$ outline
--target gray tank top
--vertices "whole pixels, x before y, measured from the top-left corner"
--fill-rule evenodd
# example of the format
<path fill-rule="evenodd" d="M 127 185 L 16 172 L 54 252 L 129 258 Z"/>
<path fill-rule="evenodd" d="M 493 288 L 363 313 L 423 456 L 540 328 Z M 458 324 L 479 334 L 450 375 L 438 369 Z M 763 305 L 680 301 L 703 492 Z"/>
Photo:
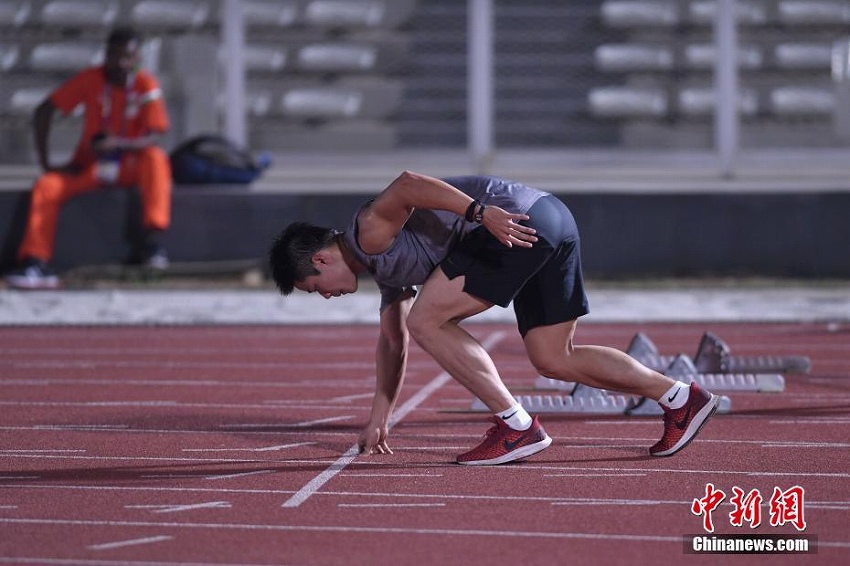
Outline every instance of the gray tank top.
<path fill-rule="evenodd" d="M 456 243 L 480 224 L 468 222 L 462 217 L 452 212 L 416 209 L 390 247 L 380 254 L 365 254 L 355 238 L 358 231 L 357 218 L 361 209 L 369 204 L 371 199 L 358 210 L 344 234 L 346 244 L 358 261 L 365 265 L 377 283 L 381 294 L 381 310 L 407 291 L 415 292 L 413 286 L 423 284 L 436 266 L 447 256 Z M 497 206 L 509 212 L 526 213 L 537 200 L 548 193 L 507 180 L 485 176 L 446 177 L 445 181 L 471 197 L 487 205 Z"/>

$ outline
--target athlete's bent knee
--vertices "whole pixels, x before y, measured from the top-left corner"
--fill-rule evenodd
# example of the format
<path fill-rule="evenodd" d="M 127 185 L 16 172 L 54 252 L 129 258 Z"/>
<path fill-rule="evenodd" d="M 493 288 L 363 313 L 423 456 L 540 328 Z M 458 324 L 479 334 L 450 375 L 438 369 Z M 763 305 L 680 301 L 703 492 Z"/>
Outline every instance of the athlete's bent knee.
<path fill-rule="evenodd" d="M 422 313 L 422 308 L 418 309 L 415 304 L 407 316 L 407 327 L 414 340 L 422 346 L 422 341 L 426 339 L 434 330 L 434 324 L 427 315 Z"/>
<path fill-rule="evenodd" d="M 562 352 L 535 356 L 530 360 L 535 369 L 541 376 L 554 379 L 566 379 L 570 376 L 571 355 L 567 350 Z"/>

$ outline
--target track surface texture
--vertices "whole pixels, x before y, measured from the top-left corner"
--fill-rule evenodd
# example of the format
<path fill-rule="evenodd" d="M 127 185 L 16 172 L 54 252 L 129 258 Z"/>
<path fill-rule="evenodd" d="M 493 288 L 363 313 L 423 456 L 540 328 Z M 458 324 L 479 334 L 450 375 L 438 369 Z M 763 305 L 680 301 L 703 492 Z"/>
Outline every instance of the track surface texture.
<path fill-rule="evenodd" d="M 488 427 L 487 414 L 469 411 L 474 398 L 412 344 L 408 375 L 390 435 L 391 455 L 356 457 L 356 438 L 369 413 L 374 380 L 375 325 L 303 325 L 144 327 L 2 327 L 0 337 L 0 564 L 316 565 L 476 564 L 716 564 L 850 564 L 850 326 L 838 324 L 602 324 L 579 325 L 576 342 L 625 348 L 636 331 L 646 332 L 663 353 L 693 353 L 704 330 L 720 335 L 737 355 L 810 356 L 811 373 L 787 375 L 782 393 L 730 392 L 732 412 L 715 416 L 692 444 L 671 458 L 651 458 L 646 450 L 661 436 L 661 418 L 572 414 L 540 415 L 554 444 L 525 462 L 473 469 L 453 464 L 455 456 L 478 443 Z M 705 535 L 704 516 L 692 510 L 693 502 L 705 496 L 708 483 L 727 495 L 713 511 L 714 534 L 817 536 L 816 554 L 697 555 L 685 552 L 685 535 Z M 481 323 L 466 326 L 490 351 L 515 394 L 532 392 L 536 374 L 526 359 L 520 337 L 510 324 Z M 761 494 L 761 524 L 731 524 L 733 487 Z M 771 525 L 771 497 L 776 488 L 786 493 L 797 485 L 805 495 L 780 524 Z M 792 519 L 794 510 L 806 520 L 804 531 Z"/>

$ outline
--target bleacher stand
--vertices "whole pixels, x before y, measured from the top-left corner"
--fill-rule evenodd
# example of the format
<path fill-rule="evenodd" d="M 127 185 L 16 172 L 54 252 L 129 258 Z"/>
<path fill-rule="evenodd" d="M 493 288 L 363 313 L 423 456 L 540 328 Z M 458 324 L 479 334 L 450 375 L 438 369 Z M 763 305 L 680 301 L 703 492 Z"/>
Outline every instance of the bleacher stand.
<path fill-rule="evenodd" d="M 132 7 L 130 14 L 130 22 L 141 30 L 184 29 L 194 29 L 199 28 L 205 24 L 210 14 L 210 2 L 187 0 L 138 0 Z"/>
<path fill-rule="evenodd" d="M 0 3 L 0 28 L 7 28 L 16 29 L 22 27 L 28 20 L 30 14 L 31 8 L 30 2 L 25 0 L 2 0 Z"/>
<path fill-rule="evenodd" d="M 116 0 L 104 0 L 100 1 L 92 0 L 84 2 L 77 0 L 53 0 L 46 3 L 41 10 L 40 17 L 41 23 L 46 26 L 60 26 L 64 28 L 83 27 L 94 27 L 107 28 L 113 25 L 118 17 L 119 5 Z"/>
<path fill-rule="evenodd" d="M 643 147 L 710 147 L 713 140 L 705 120 L 714 114 L 712 75 L 717 53 L 710 30 L 716 15 L 717 2 L 712 0 L 605 0 L 600 7 L 600 21 L 618 41 L 601 41 L 595 52 L 595 67 L 610 78 L 607 84 L 600 84 L 588 93 L 588 110 L 594 116 L 619 123 L 624 144 L 638 143 Z M 850 20 L 850 2 L 843 0 L 742 0 L 735 3 L 739 42 L 737 58 L 741 91 L 738 104 L 743 144 L 756 147 L 793 146 L 804 142 L 830 146 L 841 142 L 835 137 L 834 124 L 839 106 L 836 101 L 836 85 L 831 79 L 834 43 L 848 35 L 846 25 Z M 799 135 L 804 129 L 807 134 L 805 141 Z"/>
<path fill-rule="evenodd" d="M 388 149 L 423 139 L 440 146 L 450 138 L 464 144 L 465 126 L 460 118 L 465 111 L 462 42 L 450 45 L 440 34 L 411 33 L 410 23 L 423 5 L 415 0 L 243 0 L 245 35 L 246 102 L 250 146 L 275 151 L 335 148 Z M 717 12 L 717 0 L 604 0 L 598 3 L 578 2 L 576 9 L 592 11 L 598 30 L 584 31 L 585 53 L 564 52 L 571 68 L 594 67 L 580 83 L 569 80 L 569 93 L 553 77 L 540 76 L 540 99 L 518 94 L 518 83 L 528 83 L 526 76 L 508 72 L 525 55 L 511 44 L 500 44 L 502 62 L 496 136 L 528 141 L 569 134 L 612 139 L 594 131 L 619 132 L 613 142 L 627 145 L 639 138 L 642 147 L 707 147 L 713 142 L 706 129 L 715 107 L 710 98 L 715 51 L 711 27 Z M 219 44 L 222 0 L 0 0 L 0 120 L 4 124 L 3 161 L 31 161 L 29 131 L 23 120 L 37 89 L 57 82 L 79 65 L 98 61 L 102 54 L 95 50 L 107 28 L 118 23 L 132 23 L 146 32 L 145 61 L 161 78 L 177 127 L 172 142 L 219 126 L 227 103 L 220 94 L 223 89 L 221 67 L 174 55 L 181 38 L 197 38 L 199 46 Z M 835 144 L 831 115 L 843 107 L 832 91 L 833 44 L 849 36 L 850 0 L 739 0 L 735 3 L 738 25 L 742 136 L 751 145 L 793 145 L 803 130 L 827 145 Z M 563 111 L 585 116 L 560 127 L 545 112 L 554 112 L 549 91 L 563 93 Z M 431 9 L 449 16 L 459 9 L 442 0 Z M 458 54 L 423 53 L 423 49 L 454 49 Z M 552 54 L 543 52 L 539 69 L 552 64 Z M 564 8 L 553 2 L 544 9 L 556 15 Z M 638 124 L 641 136 L 628 133 Z M 545 11 L 535 3 L 528 12 Z M 340 137 L 339 130 L 358 133 Z"/>
<path fill-rule="evenodd" d="M 395 126 L 392 119 L 400 106 L 410 41 L 403 28 L 413 15 L 417 0 L 243 0 L 243 12 L 246 28 L 244 58 L 246 76 L 250 145 L 274 151 L 297 148 L 303 150 L 337 147 L 385 149 L 396 145 Z M 188 44 L 182 38 L 198 38 L 197 47 L 219 43 L 222 5 L 221 0 L 0 0 L 0 121 L 5 126 L 0 147 L 15 149 L 4 154 L 1 161 L 34 163 L 28 114 L 41 96 L 76 70 L 103 61 L 102 38 L 111 26 L 130 23 L 145 34 L 144 64 L 160 76 L 178 131 L 171 133 L 171 144 L 202 131 L 217 130 L 226 101 L 218 94 L 210 105 L 209 88 L 222 92 L 222 66 L 199 64 L 197 59 L 174 54 Z M 190 111 L 185 119 L 180 113 L 193 106 L 208 107 L 210 112 Z M 52 147 L 72 149 L 74 140 L 61 140 Z M 339 136 L 339 130 L 358 132 L 350 136 Z"/>

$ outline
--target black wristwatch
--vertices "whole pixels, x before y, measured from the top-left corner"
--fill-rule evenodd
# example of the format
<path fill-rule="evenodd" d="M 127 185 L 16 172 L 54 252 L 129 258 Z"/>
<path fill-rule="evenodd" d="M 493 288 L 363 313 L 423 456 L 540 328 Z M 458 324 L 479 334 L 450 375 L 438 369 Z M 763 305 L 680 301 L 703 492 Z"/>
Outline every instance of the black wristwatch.
<path fill-rule="evenodd" d="M 468 207 L 465 214 L 465 219 L 470 222 L 474 222 L 481 223 L 483 220 L 483 214 L 486 208 L 486 206 L 477 200 L 473 200 Z"/>

